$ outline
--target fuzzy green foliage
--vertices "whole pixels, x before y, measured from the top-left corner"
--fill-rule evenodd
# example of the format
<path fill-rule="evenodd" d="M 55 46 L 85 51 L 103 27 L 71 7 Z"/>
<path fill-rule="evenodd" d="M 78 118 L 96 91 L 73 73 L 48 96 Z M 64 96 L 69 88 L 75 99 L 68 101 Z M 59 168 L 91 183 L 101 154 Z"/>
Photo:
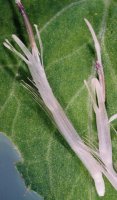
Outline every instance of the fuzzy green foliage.
<path fill-rule="evenodd" d="M 32 23 L 37 23 L 40 27 L 44 50 L 44 58 L 45 70 L 50 84 L 55 95 L 58 99 L 81 136 L 87 138 L 92 143 L 97 143 L 97 137 L 95 121 L 90 99 L 85 88 L 83 81 L 95 73 L 94 66 L 94 58 L 95 60 L 94 48 L 90 34 L 84 22 L 84 17 L 90 21 L 99 37 L 102 47 L 104 68 L 107 90 L 106 88 L 107 98 L 106 103 L 109 116 L 117 112 L 117 87 L 116 83 L 117 79 L 117 27 L 117 2 L 113 0 L 86 0 L 74 2 L 71 0 L 55 0 L 31 0 L 33 1 L 25 0 L 23 2 L 30 17 Z M 21 79 L 25 80 L 30 75 L 24 63 L 8 52 L 2 45 L 5 38 L 9 39 L 12 33 L 16 34 L 24 41 L 28 44 L 26 32 L 20 16 L 14 4 L 12 6 L 12 1 L 6 1 L 0 0 L 0 24 L 1 28 L 0 41 L 0 92 L 1 96 L 0 101 L 0 130 L 6 133 L 18 147 L 25 161 L 17 166 L 22 173 L 27 185 L 40 194 L 47 200 L 90 200 L 88 199 L 96 200 L 100 199 L 97 195 L 91 178 L 81 162 L 71 150 L 44 112 L 20 84 Z M 108 181 L 106 181 L 106 194 L 103 200 L 117 199 L 117 193 L 112 187 Z M 117 137 L 112 130 L 112 139 L 115 168 L 117 169 Z M 115 129 L 117 123 L 114 121 Z"/>

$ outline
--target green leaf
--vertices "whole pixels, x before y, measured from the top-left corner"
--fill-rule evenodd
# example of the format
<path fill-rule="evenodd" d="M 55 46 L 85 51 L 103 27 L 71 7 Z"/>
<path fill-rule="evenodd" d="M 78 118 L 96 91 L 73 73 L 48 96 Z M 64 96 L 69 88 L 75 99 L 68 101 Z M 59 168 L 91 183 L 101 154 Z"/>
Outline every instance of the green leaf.
<path fill-rule="evenodd" d="M 83 0 L 74 2 L 71 0 L 55 0 L 48 0 L 44 1 L 40 0 L 23 0 L 24 4 L 32 23 L 36 23 L 40 26 L 42 39 L 44 48 L 44 61 L 47 77 L 55 95 L 65 110 L 81 137 L 87 137 L 93 144 L 97 143 L 97 135 L 95 121 L 95 116 L 93 112 L 90 99 L 83 83 L 84 79 L 88 79 L 90 75 L 95 73 L 94 64 L 95 56 L 93 43 L 89 32 L 83 19 L 86 18 L 90 21 L 99 37 L 101 43 L 103 56 L 104 70 L 106 79 L 107 109 L 109 116 L 117 112 L 116 102 L 117 96 L 117 86 L 116 82 L 117 66 L 117 4 L 116 0 Z M 28 185 L 34 190 L 43 196 L 48 200 L 75 200 L 79 199 L 84 200 L 96 200 L 100 199 L 96 193 L 93 181 L 85 168 L 80 161 L 72 151 L 41 108 L 36 103 L 20 84 L 20 80 L 30 76 L 26 66 L 19 60 L 5 49 L 3 48 L 2 43 L 6 37 L 9 39 L 12 33 L 16 34 L 28 45 L 27 37 L 21 17 L 12 1 L 5 1 L 1 0 L 0 5 L 0 23 L 1 27 L 0 42 L 0 103 L 0 130 L 6 133 L 18 147 L 25 161 L 17 166 L 18 167 Z M 105 178 L 106 186 L 106 192 L 104 200 L 117 199 L 117 193 Z M 117 170 L 117 157 L 116 153 L 117 149 L 117 137 L 112 130 L 113 157 L 115 168 Z"/>

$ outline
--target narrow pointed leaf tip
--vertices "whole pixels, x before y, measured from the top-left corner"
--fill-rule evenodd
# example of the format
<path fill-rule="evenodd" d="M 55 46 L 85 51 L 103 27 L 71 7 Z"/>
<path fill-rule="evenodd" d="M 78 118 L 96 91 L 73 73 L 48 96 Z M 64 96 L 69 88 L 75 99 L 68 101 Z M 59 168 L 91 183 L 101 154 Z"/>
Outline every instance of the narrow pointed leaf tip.
<path fill-rule="evenodd" d="M 92 26 L 89 21 L 85 18 L 84 17 L 85 22 L 87 25 L 90 31 L 94 42 L 97 55 L 97 59 L 101 65 L 101 50 L 100 45 L 97 39 L 96 35 Z"/>
<path fill-rule="evenodd" d="M 86 19 L 84 19 L 86 24 L 87 24 L 89 30 L 92 36 L 94 42 L 96 54 L 97 56 L 96 64 L 96 68 L 99 80 L 100 83 L 103 91 L 104 102 L 105 100 L 105 81 L 103 69 L 101 54 L 101 47 L 98 40 L 95 32 L 92 26 L 88 20 Z"/>

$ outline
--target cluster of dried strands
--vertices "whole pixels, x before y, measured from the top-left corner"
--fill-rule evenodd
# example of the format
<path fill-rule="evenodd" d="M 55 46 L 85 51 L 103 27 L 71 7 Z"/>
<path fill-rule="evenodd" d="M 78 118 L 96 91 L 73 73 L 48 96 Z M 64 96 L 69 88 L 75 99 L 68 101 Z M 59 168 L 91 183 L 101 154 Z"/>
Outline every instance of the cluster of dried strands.
<path fill-rule="evenodd" d="M 110 122 L 116 118 L 117 118 L 117 115 L 112 116 L 109 122 L 108 118 L 107 113 L 105 106 L 105 85 L 103 69 L 101 58 L 101 51 L 100 46 L 95 33 L 90 23 L 85 18 L 85 21 L 92 35 L 94 41 L 97 57 L 96 67 L 98 76 L 98 78 L 93 78 L 89 81 L 85 83 L 91 98 L 94 111 L 96 115 L 96 121 L 98 134 L 99 144 L 99 150 L 95 150 L 86 144 L 85 143 L 78 134 L 64 112 L 61 106 L 55 97 L 49 84 L 44 70 L 42 54 L 43 53 L 42 49 L 42 45 L 39 32 L 37 26 L 38 25 L 34 25 L 36 30 L 37 36 L 38 37 L 41 51 L 41 55 L 38 49 L 35 41 L 32 29 L 24 8 L 20 0 L 16 0 L 16 3 L 23 17 L 25 23 L 29 38 L 31 47 L 31 53 L 28 49 L 19 38 L 15 35 L 12 36 L 14 40 L 22 50 L 23 54 L 17 51 L 7 39 L 4 44 L 7 48 L 13 52 L 23 60 L 27 64 L 32 77 L 34 83 L 41 98 L 41 101 L 45 106 L 51 115 L 57 127 L 62 135 L 68 143 L 72 149 L 80 159 L 87 169 L 94 180 L 97 192 L 99 196 L 104 196 L 105 192 L 105 186 L 103 178 L 103 173 L 117 191 L 117 175 L 113 168 L 112 159 L 112 149 L 110 133 Z"/>

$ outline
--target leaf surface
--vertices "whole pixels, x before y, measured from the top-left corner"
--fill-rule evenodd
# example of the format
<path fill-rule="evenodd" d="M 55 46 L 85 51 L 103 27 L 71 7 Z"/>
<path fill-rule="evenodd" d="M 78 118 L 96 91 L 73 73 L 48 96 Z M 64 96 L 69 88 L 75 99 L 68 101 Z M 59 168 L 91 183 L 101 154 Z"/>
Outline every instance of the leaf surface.
<path fill-rule="evenodd" d="M 32 23 L 37 23 L 40 27 L 44 50 L 44 61 L 47 77 L 55 95 L 66 112 L 75 127 L 82 138 L 88 138 L 88 141 L 95 144 L 98 142 L 97 137 L 95 121 L 95 116 L 92 110 L 91 102 L 83 82 L 85 78 L 88 79 L 90 75 L 95 75 L 94 65 L 95 55 L 92 39 L 83 19 L 86 18 L 91 22 L 98 36 L 102 47 L 104 70 L 106 79 L 107 109 L 109 116 L 117 112 L 116 100 L 117 98 L 117 83 L 116 85 L 117 65 L 117 2 L 114 0 L 83 0 L 74 2 L 71 0 L 44 1 L 32 0 L 23 1 Z M 12 33 L 16 34 L 28 45 L 28 40 L 21 17 L 18 12 L 14 4 L 10 1 L 5 1 L 1 0 L 0 5 L 0 23 L 1 27 L 0 42 L 0 92 L 1 96 L 0 101 L 0 131 L 5 132 L 13 141 L 19 149 L 25 161 L 17 166 L 18 167 L 28 185 L 34 190 L 43 196 L 48 200 L 85 200 L 96 200 L 100 199 L 96 193 L 93 181 L 84 167 L 81 162 L 72 151 L 60 134 L 52 124 L 51 121 L 42 110 L 20 84 L 21 79 L 25 80 L 30 75 L 25 64 L 8 52 L 2 45 L 5 38 L 9 39 Z M 106 186 L 106 194 L 103 200 L 117 199 L 117 193 L 112 187 L 109 182 L 105 178 Z M 117 137 L 112 130 L 113 157 L 116 170 L 117 168 Z M 117 122 L 114 125 L 116 129 Z"/>

